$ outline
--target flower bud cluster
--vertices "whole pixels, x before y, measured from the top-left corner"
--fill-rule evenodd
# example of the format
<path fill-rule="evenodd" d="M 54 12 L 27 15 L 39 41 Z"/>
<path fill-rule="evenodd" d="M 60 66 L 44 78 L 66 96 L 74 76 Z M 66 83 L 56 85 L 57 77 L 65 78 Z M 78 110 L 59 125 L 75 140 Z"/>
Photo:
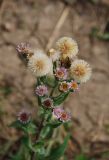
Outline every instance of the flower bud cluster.
<path fill-rule="evenodd" d="M 85 61 L 77 58 L 78 51 L 79 51 L 77 42 L 73 39 L 68 37 L 61 37 L 56 43 L 54 48 L 50 49 L 47 53 L 47 54 L 43 51 L 38 49 L 33 52 L 28 43 L 22 43 L 16 47 L 19 54 L 24 56 L 28 59 L 27 64 L 28 67 L 31 71 L 36 77 L 37 79 L 37 83 L 35 91 L 35 93 L 38 97 L 40 101 L 40 104 L 43 108 L 52 110 L 52 114 L 60 121 L 65 122 L 71 119 L 71 115 L 61 108 L 56 106 L 58 101 L 58 103 L 64 103 L 65 98 L 60 102 L 60 99 L 70 93 L 78 90 L 81 84 L 89 80 L 91 76 L 91 69 L 88 63 Z M 46 78 L 50 76 L 54 78 L 54 86 L 50 89 L 49 82 L 46 81 Z M 49 93 L 51 89 L 55 90 L 53 89 L 57 88 L 60 95 L 56 97 Z M 22 121 L 22 114 L 20 114 L 20 116 L 19 120 Z"/>

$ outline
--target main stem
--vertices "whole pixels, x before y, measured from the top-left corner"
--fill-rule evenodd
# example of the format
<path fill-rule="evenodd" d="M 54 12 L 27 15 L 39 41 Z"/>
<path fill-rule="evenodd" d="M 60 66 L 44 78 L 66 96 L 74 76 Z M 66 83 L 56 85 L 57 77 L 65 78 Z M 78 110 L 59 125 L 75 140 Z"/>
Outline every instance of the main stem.
<path fill-rule="evenodd" d="M 36 139 L 37 141 L 40 135 L 41 129 L 42 131 L 44 119 L 46 117 L 43 117 L 40 123 L 38 130 L 39 131 L 36 137 Z"/>

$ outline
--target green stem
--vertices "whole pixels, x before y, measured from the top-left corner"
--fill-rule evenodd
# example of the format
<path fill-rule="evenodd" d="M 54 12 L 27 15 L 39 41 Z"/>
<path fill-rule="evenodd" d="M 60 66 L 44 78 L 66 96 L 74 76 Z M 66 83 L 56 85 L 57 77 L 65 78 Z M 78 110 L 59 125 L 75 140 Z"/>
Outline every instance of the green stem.
<path fill-rule="evenodd" d="M 55 86 L 51 91 L 50 96 L 52 97 L 55 90 Z"/>
<path fill-rule="evenodd" d="M 52 147 L 56 141 L 56 137 L 58 136 L 58 128 L 56 128 L 53 133 L 52 138 L 47 147 L 47 154 L 49 155 L 50 152 Z"/>
<path fill-rule="evenodd" d="M 53 87 L 53 89 L 51 91 L 50 95 L 52 98 L 55 91 L 58 86 L 58 82 L 57 81 L 55 87 Z"/>

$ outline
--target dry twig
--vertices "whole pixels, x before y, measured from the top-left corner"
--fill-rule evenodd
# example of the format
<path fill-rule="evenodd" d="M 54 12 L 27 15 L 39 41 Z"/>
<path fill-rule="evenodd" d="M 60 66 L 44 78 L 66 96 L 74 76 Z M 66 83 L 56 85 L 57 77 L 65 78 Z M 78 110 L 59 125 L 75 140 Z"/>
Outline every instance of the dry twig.
<path fill-rule="evenodd" d="M 70 7 L 69 6 L 65 6 L 59 19 L 58 20 L 56 25 L 51 35 L 50 36 L 50 37 L 47 44 L 46 49 L 47 51 L 50 47 L 51 48 L 52 45 L 58 34 L 60 29 L 65 21 L 69 13 L 70 9 Z"/>

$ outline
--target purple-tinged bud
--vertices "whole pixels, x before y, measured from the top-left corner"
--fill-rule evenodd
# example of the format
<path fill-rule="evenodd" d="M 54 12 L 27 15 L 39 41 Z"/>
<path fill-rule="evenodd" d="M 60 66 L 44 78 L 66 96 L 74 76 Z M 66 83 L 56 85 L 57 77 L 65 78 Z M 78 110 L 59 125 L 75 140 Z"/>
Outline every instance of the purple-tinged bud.
<path fill-rule="evenodd" d="M 60 121 L 65 122 L 72 120 L 71 119 L 71 114 L 67 112 L 63 111 L 61 114 L 60 119 Z"/>
<path fill-rule="evenodd" d="M 20 112 L 19 111 L 18 117 L 18 121 L 19 121 L 24 124 L 30 123 L 29 122 L 31 118 L 31 113 L 29 111 L 23 110 Z"/>
<path fill-rule="evenodd" d="M 57 107 L 53 109 L 53 116 L 57 119 L 59 119 L 60 118 L 63 111 L 64 111 L 63 108 Z"/>
<path fill-rule="evenodd" d="M 48 94 L 48 90 L 46 86 L 44 85 L 40 85 L 36 87 L 35 93 L 39 96 L 43 96 Z"/>
<path fill-rule="evenodd" d="M 67 69 L 63 67 L 59 68 L 57 68 L 55 72 L 55 76 L 60 80 L 65 80 L 67 77 L 68 76 Z"/>
<path fill-rule="evenodd" d="M 47 98 L 42 101 L 42 105 L 46 108 L 52 108 L 53 106 L 53 100 L 51 98 Z"/>

